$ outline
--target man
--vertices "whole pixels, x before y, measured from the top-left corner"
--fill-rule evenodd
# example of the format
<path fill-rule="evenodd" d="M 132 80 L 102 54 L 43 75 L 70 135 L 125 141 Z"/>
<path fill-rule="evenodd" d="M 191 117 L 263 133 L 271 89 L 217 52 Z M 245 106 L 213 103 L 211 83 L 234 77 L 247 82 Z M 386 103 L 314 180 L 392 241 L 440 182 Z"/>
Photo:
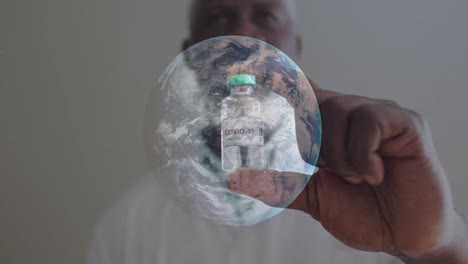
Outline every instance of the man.
<path fill-rule="evenodd" d="M 297 210 L 288 210 L 268 221 L 257 225 L 240 228 L 219 226 L 181 210 L 159 190 L 153 176 L 148 177 L 129 192 L 100 223 L 89 259 L 90 263 L 326 263 L 468 263 L 468 237 L 466 219 L 454 210 L 447 178 L 435 152 L 427 125 L 417 113 L 403 108 L 392 102 L 336 93 L 320 89 L 311 81 L 321 110 L 323 135 L 319 164 L 320 169 L 299 196 L 289 207 Z M 226 35 L 240 35 L 253 37 L 267 42 L 282 50 L 295 60 L 302 50 L 301 38 L 295 31 L 292 13 L 293 1 L 281 0 L 200 0 L 194 2 L 191 19 L 191 35 L 184 43 L 184 48 L 211 37 Z M 252 189 L 237 186 L 233 191 L 253 196 Z M 235 174 L 231 180 L 239 179 Z"/>

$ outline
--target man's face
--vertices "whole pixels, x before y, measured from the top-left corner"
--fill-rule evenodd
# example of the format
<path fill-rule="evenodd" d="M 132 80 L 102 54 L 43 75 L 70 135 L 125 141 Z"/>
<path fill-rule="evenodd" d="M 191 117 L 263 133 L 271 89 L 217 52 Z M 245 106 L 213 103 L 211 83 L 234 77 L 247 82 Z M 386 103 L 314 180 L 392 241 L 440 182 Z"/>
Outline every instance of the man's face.
<path fill-rule="evenodd" d="M 199 0 L 194 11 L 194 17 L 191 27 L 191 38 L 184 43 L 184 48 L 206 39 L 213 37 L 228 35 L 238 35 L 251 37 L 262 40 L 278 48 L 284 52 L 294 60 L 299 56 L 301 45 L 301 38 L 295 34 L 293 23 L 284 0 Z"/>

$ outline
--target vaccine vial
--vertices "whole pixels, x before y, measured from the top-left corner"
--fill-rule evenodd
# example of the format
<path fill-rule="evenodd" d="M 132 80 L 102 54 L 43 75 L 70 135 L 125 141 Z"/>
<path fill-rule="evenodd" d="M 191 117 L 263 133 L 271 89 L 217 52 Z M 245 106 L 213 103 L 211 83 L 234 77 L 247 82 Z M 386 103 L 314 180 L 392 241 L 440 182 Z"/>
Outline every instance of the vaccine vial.
<path fill-rule="evenodd" d="M 237 74 L 228 76 L 227 85 L 230 89 L 230 95 L 222 100 L 221 111 L 222 168 L 226 171 L 231 171 L 242 167 L 260 169 L 264 167 L 264 122 L 261 116 L 261 103 L 253 92 L 256 85 L 256 79 L 254 75 L 246 74 Z"/>

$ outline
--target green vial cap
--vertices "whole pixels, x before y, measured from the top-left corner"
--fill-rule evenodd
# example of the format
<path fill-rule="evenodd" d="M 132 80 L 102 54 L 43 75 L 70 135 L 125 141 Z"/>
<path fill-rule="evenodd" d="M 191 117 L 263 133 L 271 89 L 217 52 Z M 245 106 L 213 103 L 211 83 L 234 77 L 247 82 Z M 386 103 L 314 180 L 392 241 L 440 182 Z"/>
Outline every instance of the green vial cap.
<path fill-rule="evenodd" d="M 228 78 L 227 84 L 229 87 L 234 86 L 256 86 L 256 78 L 254 75 L 246 74 L 238 74 L 234 75 L 230 75 Z"/>

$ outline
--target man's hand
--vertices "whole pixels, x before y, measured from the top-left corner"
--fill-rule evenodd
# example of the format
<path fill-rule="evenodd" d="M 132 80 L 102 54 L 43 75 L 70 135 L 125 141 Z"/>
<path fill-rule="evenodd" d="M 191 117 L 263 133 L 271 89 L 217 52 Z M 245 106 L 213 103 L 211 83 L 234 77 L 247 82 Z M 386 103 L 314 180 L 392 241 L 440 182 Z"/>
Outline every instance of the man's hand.
<path fill-rule="evenodd" d="M 466 226 L 461 217 L 455 212 L 451 198 L 451 193 L 445 173 L 437 157 L 427 125 L 420 115 L 410 110 L 405 109 L 390 101 L 378 100 L 357 96 L 351 96 L 319 89 L 312 82 L 321 113 L 322 121 L 322 147 L 318 165 L 320 169 L 311 179 L 305 188 L 288 208 L 305 211 L 320 222 L 326 230 L 339 240 L 353 248 L 369 251 L 384 252 L 397 256 L 409 263 L 423 263 L 417 260 L 424 260 L 426 264 L 440 256 L 445 260 L 457 261 L 443 263 L 468 263 L 466 253 L 468 249 Z M 300 186 L 300 177 L 296 175 L 288 180 L 272 172 L 259 172 L 252 171 L 229 175 L 230 187 L 232 191 L 249 195 L 261 200 L 274 207 L 292 201 L 294 191 L 284 192 L 284 181 L 289 188 Z"/>

